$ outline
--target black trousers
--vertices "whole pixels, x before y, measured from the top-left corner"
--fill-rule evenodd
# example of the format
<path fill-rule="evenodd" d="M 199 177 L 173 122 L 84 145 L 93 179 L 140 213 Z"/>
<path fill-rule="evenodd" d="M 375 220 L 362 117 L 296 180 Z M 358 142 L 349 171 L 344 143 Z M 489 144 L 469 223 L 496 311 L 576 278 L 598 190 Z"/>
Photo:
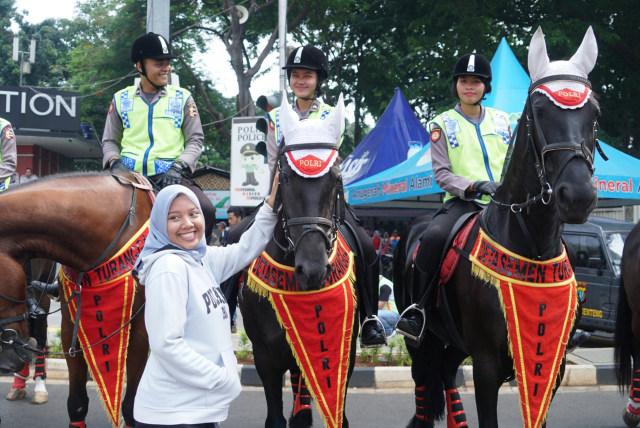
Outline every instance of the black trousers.
<path fill-rule="evenodd" d="M 458 198 L 454 198 L 449 200 L 438 210 L 429 224 L 420 237 L 421 242 L 416 255 L 416 262 L 418 269 L 427 274 L 427 280 L 414 285 L 414 291 L 415 301 L 420 300 L 427 286 L 437 274 L 446 241 L 456 221 L 463 215 L 469 212 L 480 211 L 482 208 L 472 201 L 468 201 Z"/>

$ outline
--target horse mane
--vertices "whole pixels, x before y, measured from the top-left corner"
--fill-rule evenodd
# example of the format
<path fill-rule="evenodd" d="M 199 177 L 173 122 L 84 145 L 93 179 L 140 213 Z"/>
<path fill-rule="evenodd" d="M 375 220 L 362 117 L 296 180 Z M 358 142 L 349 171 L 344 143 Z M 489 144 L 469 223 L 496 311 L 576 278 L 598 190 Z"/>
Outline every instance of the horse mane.
<path fill-rule="evenodd" d="M 45 182 L 45 183 L 55 179 L 65 178 L 86 177 L 92 177 L 109 175 L 112 174 L 108 171 L 75 171 L 73 172 L 67 172 L 54 174 L 40 177 L 36 180 L 30 181 L 25 183 L 17 184 L 9 187 L 5 193 L 9 193 L 15 190 L 21 189 L 41 183 Z"/>

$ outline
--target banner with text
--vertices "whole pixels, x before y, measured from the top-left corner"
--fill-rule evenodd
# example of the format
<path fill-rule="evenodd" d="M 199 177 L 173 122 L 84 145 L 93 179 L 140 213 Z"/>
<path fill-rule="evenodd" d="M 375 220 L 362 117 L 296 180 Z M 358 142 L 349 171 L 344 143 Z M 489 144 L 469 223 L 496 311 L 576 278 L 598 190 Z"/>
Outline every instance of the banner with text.
<path fill-rule="evenodd" d="M 270 189 L 269 181 L 270 175 L 266 157 L 256 152 L 256 145 L 260 142 L 266 140 L 266 135 L 256 129 L 256 121 L 262 117 L 241 117 L 232 119 L 231 167 L 230 178 L 230 205 L 249 207 L 257 206 L 264 200 Z"/>

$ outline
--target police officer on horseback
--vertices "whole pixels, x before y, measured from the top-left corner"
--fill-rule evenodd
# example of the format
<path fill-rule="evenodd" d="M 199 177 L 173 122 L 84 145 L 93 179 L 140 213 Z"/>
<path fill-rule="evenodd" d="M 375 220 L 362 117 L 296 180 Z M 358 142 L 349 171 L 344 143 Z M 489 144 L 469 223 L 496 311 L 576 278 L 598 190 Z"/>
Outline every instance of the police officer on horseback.
<path fill-rule="evenodd" d="M 503 112 L 480 105 L 485 95 L 491 91 L 492 73 L 490 63 L 484 56 L 474 53 L 461 56 L 454 66 L 451 94 L 460 101 L 454 108 L 439 115 L 429 124 L 434 175 L 438 186 L 446 192 L 443 206 L 436 213 L 422 235 L 416 256 L 413 278 L 413 304 L 402 313 L 396 325 L 396 330 L 417 344 L 421 343 L 426 327 L 426 313 L 424 308 L 437 282 L 442 253 L 448 237 L 455 223 L 463 214 L 481 210 L 490 202 L 490 198 L 500 186 L 500 176 L 510 141 L 511 132 L 508 115 Z"/>
<path fill-rule="evenodd" d="M 334 109 L 319 98 L 323 93 L 321 86 L 324 80 L 328 79 L 328 60 L 324 53 L 315 47 L 307 45 L 296 48 L 291 52 L 283 69 L 287 71 L 289 85 L 295 96 L 292 108 L 298 115 L 300 119 L 323 119 Z M 378 283 L 379 261 L 371 239 L 361 226 L 359 221 L 349 207 L 346 211 L 345 220 L 355 232 L 362 248 L 364 271 L 363 280 L 358 290 L 361 304 L 360 316 L 362 325 L 361 332 L 361 347 L 373 347 L 382 346 L 386 341 L 383 325 L 377 317 L 378 299 Z M 272 177 L 275 172 L 279 146 L 282 140 L 282 134 L 279 124 L 280 107 L 269 112 L 268 117 L 267 148 L 269 169 Z M 343 128 L 340 144 L 344 135 Z"/>
<path fill-rule="evenodd" d="M 190 178 L 203 148 L 204 135 L 197 107 L 191 93 L 186 89 L 168 84 L 171 73 L 171 60 L 175 58 L 169 43 L 163 36 L 151 32 L 137 38 L 132 45 L 131 59 L 140 75 L 140 83 L 119 91 L 114 95 L 107 117 L 102 141 L 103 157 L 103 166 L 114 173 L 135 171 L 149 178 L 157 190 L 172 184 L 181 184 L 191 189 L 197 196 L 202 208 L 206 223 L 205 236 L 209 243 L 215 222 L 215 208 L 196 183 Z"/>

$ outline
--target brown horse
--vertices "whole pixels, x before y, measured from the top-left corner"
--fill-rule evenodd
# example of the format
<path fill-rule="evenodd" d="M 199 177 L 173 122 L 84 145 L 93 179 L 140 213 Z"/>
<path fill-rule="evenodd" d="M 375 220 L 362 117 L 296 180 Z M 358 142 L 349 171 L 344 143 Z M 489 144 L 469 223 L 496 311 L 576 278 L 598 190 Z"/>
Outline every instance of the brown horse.
<path fill-rule="evenodd" d="M 0 292 L 0 372 L 16 372 L 33 359 L 35 349 L 30 345 L 25 304 L 25 265 L 33 258 L 43 258 L 60 262 L 76 272 L 84 272 L 98 263 L 100 258 L 107 259 L 117 252 L 148 220 L 151 208 L 151 202 L 145 191 L 130 184 L 136 180 L 131 176 L 116 177 L 109 174 L 85 173 L 53 176 L 13 188 L 0 194 Z M 143 317 L 137 317 L 132 321 L 127 366 L 127 389 L 122 406 L 126 425 L 133 426 L 133 402 L 138 383 L 146 361 L 148 346 Z M 67 404 L 70 420 L 81 427 L 88 410 L 87 381 L 87 365 L 80 351 L 73 357 L 65 355 L 69 371 L 69 395 Z M 63 312 L 61 329 L 63 349 L 69 349 L 72 341 L 73 323 L 67 309 Z M 144 304 L 144 291 L 140 286 L 135 293 L 133 314 Z M 62 297 L 61 307 L 67 306 Z"/>
<path fill-rule="evenodd" d="M 632 230 L 626 239 L 623 251 L 621 266 L 622 271 L 617 310 L 614 351 L 614 357 L 616 364 L 616 372 L 620 389 L 627 388 L 630 384 L 629 401 L 623 412 L 623 420 L 629 426 L 636 426 L 640 421 L 640 275 L 640 222 Z"/>

